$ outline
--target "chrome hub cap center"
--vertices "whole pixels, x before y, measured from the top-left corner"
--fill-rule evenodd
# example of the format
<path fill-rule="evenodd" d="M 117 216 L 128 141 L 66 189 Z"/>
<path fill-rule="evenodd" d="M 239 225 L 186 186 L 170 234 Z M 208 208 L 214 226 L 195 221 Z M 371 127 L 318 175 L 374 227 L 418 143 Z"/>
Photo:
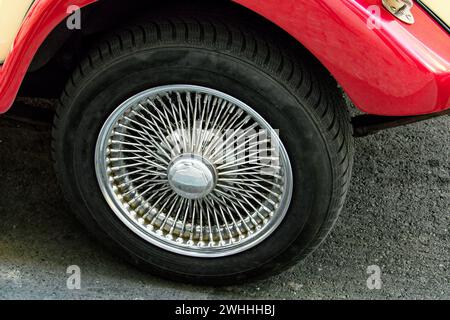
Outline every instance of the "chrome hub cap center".
<path fill-rule="evenodd" d="M 193 200 L 194 199 L 201 199 L 208 195 L 214 188 L 216 178 L 213 165 L 203 157 L 192 154 L 187 154 L 177 157 L 170 165 L 168 171 L 168 180 L 170 185 L 175 193 L 184 198 Z"/>

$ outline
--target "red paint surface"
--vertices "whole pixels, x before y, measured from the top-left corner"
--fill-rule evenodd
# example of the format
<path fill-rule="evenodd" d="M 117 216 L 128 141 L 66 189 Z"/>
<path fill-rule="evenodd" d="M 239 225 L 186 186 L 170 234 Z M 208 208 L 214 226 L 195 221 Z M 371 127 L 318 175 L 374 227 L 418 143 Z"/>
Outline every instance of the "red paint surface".
<path fill-rule="evenodd" d="M 316 56 L 330 71 L 358 107 L 367 113 L 385 115 L 411 115 L 437 112 L 450 107 L 450 37 L 426 12 L 416 5 L 413 10 L 416 21 L 415 25 L 407 25 L 397 20 L 383 8 L 378 21 L 380 29 L 368 29 L 367 21 L 370 16 L 369 7 L 382 1 L 376 0 L 234 0 L 269 19 L 292 35 Z M 52 29 L 66 17 L 68 5 L 75 4 L 82 7 L 96 0 L 38 0 L 29 13 L 18 35 L 13 50 L 0 71 L 0 112 L 6 111 L 13 102 L 24 76 L 35 53 Z"/>
<path fill-rule="evenodd" d="M 36 0 L 27 15 L 16 38 L 11 51 L 0 70 L 0 113 L 6 112 L 12 104 L 16 96 L 25 75 L 31 63 L 34 56 L 41 45 L 52 30 L 69 15 L 67 11 L 70 5 L 75 5 L 81 8 L 97 0 Z"/>
<path fill-rule="evenodd" d="M 417 5 L 412 9 L 417 23 L 413 25 L 407 25 L 399 21 L 382 7 L 379 20 L 380 29 L 369 29 L 367 23 L 370 13 L 369 6 L 381 3 L 381 0 L 265 0 L 235 0 L 239 3 L 261 14 L 287 31 L 315 55 L 330 71 L 358 108 L 368 113 L 384 115 L 410 115 L 436 112 L 450 107 L 450 36 L 422 9 Z"/>

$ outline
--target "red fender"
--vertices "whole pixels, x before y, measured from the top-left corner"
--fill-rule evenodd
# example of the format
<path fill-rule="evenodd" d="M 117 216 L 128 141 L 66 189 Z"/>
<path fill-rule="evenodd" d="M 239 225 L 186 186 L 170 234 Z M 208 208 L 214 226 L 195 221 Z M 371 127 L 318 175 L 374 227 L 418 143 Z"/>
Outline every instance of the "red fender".
<path fill-rule="evenodd" d="M 425 114 L 441 111 L 450 107 L 450 35 L 420 7 L 416 4 L 412 11 L 416 21 L 412 26 L 399 21 L 386 10 L 380 7 L 381 16 L 377 18 L 371 14 L 372 5 L 381 5 L 381 0 L 316 0 L 312 1 L 298 0 L 236 0 L 238 2 L 272 21 L 292 35 L 320 60 L 328 69 L 359 109 L 371 114 L 399 116 Z M 379 29 L 371 29 L 375 22 L 379 25 Z"/>
<path fill-rule="evenodd" d="M 294 37 L 316 56 L 337 80 L 358 108 L 368 113 L 395 116 L 424 114 L 437 112 L 450 108 L 450 35 L 417 4 L 412 11 L 416 21 L 414 25 L 407 25 L 399 21 L 384 9 L 378 6 L 381 15 L 375 16 L 371 14 L 374 5 L 380 5 L 381 0 L 234 0 L 238 3 L 258 13 L 276 24 Z M 49 33 L 68 15 L 67 10 L 69 5 L 87 6 L 96 0 L 37 0 L 28 14 L 17 37 L 12 51 L 0 70 L 0 113 L 7 111 L 13 102 L 33 57 Z"/>
<path fill-rule="evenodd" d="M 16 37 L 12 50 L 3 64 L 0 69 L 0 113 L 6 112 L 12 105 L 22 82 L 35 54 L 46 38 L 55 27 L 69 15 L 68 10 L 70 6 L 75 5 L 81 8 L 96 1 L 97 0 L 36 0 L 29 11 Z"/>

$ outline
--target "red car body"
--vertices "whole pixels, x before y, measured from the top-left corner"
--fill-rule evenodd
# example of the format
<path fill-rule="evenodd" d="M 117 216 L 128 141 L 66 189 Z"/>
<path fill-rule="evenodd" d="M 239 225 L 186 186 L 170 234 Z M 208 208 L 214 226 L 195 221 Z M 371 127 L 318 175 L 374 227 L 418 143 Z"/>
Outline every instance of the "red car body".
<path fill-rule="evenodd" d="M 416 22 L 412 25 L 408 25 L 398 20 L 386 10 L 381 10 L 379 16 L 373 16 L 371 11 L 372 5 L 380 5 L 381 0 L 318 0 L 314 1 L 298 0 L 236 0 L 235 2 L 263 16 L 283 29 L 295 38 L 315 56 L 319 59 L 335 78 L 358 108 L 369 114 L 396 116 L 415 115 L 439 112 L 450 108 L 450 44 L 448 32 L 422 8 L 416 5 L 413 10 Z M 67 8 L 73 4 L 83 8 L 97 1 L 94 0 L 36 0 L 28 13 L 16 38 L 13 49 L 0 69 L 0 113 L 6 112 L 12 105 L 26 73 L 35 54 L 51 31 L 69 15 Z M 378 28 L 370 28 L 368 23 L 376 23 Z"/>

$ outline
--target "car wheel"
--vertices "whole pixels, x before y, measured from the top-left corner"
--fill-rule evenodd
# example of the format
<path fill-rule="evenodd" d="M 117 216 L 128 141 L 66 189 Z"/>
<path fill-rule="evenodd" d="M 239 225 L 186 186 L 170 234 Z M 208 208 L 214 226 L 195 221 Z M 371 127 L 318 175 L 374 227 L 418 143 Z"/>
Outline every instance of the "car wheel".
<path fill-rule="evenodd" d="M 106 246 L 141 268 L 171 279 L 201 283 L 235 283 L 249 278 L 262 277 L 279 272 L 309 254 L 327 235 L 343 206 L 351 175 L 353 151 L 351 129 L 342 95 L 333 80 L 314 63 L 306 64 L 288 49 L 280 50 L 275 43 L 237 24 L 186 20 L 158 21 L 118 31 L 95 48 L 75 71 L 62 97 L 55 122 L 53 146 L 56 170 L 64 195 L 81 220 Z"/>

